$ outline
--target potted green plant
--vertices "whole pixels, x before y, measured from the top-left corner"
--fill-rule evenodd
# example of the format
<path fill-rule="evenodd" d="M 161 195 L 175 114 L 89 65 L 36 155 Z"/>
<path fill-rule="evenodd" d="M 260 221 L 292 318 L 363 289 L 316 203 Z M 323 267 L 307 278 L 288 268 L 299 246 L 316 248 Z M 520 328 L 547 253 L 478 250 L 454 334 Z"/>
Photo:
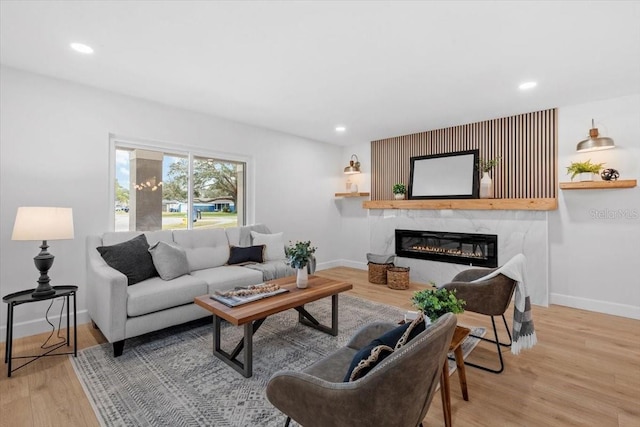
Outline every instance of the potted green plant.
<path fill-rule="evenodd" d="M 495 157 L 497 158 L 489 159 L 479 159 L 478 166 L 480 171 L 484 173 L 489 173 L 498 163 L 501 159 L 501 157 Z"/>
<path fill-rule="evenodd" d="M 297 241 L 296 243 L 285 248 L 285 253 L 287 257 L 287 262 L 291 267 L 295 268 L 297 273 L 296 284 L 298 288 L 306 288 L 308 283 L 308 275 L 307 266 L 311 257 L 315 252 L 317 248 L 312 246 L 310 241 Z"/>
<path fill-rule="evenodd" d="M 605 163 L 591 163 L 590 159 L 583 162 L 572 162 L 567 168 L 567 174 L 571 174 L 571 181 L 578 175 L 580 181 L 593 181 L 593 175 L 599 173 Z"/>
<path fill-rule="evenodd" d="M 444 287 L 439 289 L 426 289 L 415 292 L 411 299 L 412 304 L 419 310 L 423 312 L 432 322 L 447 312 L 451 312 L 455 314 L 462 313 L 464 310 L 465 301 L 456 297 L 456 290 L 450 291 Z"/>
<path fill-rule="evenodd" d="M 492 179 L 489 173 L 493 168 L 497 165 L 501 158 L 497 157 L 492 159 L 479 159 L 478 163 L 478 167 L 482 175 L 480 183 L 480 198 L 494 198 L 494 192 Z"/>
<path fill-rule="evenodd" d="M 397 183 L 393 185 L 392 191 L 395 199 L 404 199 L 406 192 L 406 187 L 404 183 Z"/>

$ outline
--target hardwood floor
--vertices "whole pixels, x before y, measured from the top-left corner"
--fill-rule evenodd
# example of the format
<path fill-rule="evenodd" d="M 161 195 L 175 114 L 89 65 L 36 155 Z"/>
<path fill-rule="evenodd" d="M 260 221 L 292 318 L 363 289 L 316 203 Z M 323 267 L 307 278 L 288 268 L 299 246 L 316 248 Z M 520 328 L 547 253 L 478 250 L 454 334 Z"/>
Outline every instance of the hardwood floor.
<path fill-rule="evenodd" d="M 640 426 L 640 321 L 557 306 L 546 308 L 533 306 L 533 316 L 539 342 L 535 347 L 516 356 L 504 350 L 505 371 L 498 375 L 467 367 L 467 379 L 470 401 L 464 401 L 455 375 L 451 382 L 452 419 L 455 426 Z M 7 378 L 5 364 L 0 377 L 0 426 L 99 426 L 98 422 L 67 356 L 43 358 L 13 373 L 12 378 Z M 411 310 L 410 295 L 424 286 L 412 283 L 409 290 L 391 290 L 385 286 L 368 283 L 366 271 L 340 267 L 318 272 L 321 276 L 351 281 L 355 287 L 350 293 L 360 297 Z M 78 347 L 83 348 L 105 342 L 104 337 L 88 323 L 78 326 Z M 14 344 L 14 355 L 36 353 L 48 334 L 17 339 Z M 440 396 L 437 392 L 424 423 L 428 426 L 442 426 L 443 422 Z M 481 343 L 470 356 L 476 362 L 497 364 L 497 358 L 488 343 Z M 472 313 L 458 315 L 460 325 L 491 327 L 489 318 Z"/>

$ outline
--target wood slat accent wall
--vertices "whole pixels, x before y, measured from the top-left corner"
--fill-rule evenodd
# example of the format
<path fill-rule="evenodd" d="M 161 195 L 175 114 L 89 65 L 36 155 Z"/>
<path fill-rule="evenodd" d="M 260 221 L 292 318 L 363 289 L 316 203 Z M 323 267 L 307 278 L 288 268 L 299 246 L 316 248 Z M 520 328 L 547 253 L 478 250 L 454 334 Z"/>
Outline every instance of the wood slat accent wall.
<path fill-rule="evenodd" d="M 461 151 L 479 148 L 481 158 L 491 159 L 500 156 L 502 161 L 491 171 L 495 198 L 557 198 L 557 108 L 514 116 L 385 139 L 371 142 L 372 182 L 371 200 L 389 200 L 393 198 L 392 189 L 393 184 L 399 182 L 410 183 L 410 157 Z"/>

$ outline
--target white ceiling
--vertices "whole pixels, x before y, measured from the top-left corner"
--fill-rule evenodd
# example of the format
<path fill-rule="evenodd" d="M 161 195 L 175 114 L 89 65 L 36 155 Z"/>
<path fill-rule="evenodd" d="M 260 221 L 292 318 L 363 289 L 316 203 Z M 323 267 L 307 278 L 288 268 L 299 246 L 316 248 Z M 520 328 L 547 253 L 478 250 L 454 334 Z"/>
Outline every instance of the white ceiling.
<path fill-rule="evenodd" d="M 6 65 L 325 142 L 344 145 L 640 92 L 640 1 L 568 1 L 564 2 L 480 1 L 395 1 L 235 2 L 193 1 L 0 1 L 0 62 Z M 78 55 L 68 47 L 74 41 L 85 43 L 96 49 L 92 56 Z M 538 80 L 538 87 L 526 93 L 516 87 L 526 80 Z M 342 123 L 348 130 L 338 135 L 333 128 Z"/>

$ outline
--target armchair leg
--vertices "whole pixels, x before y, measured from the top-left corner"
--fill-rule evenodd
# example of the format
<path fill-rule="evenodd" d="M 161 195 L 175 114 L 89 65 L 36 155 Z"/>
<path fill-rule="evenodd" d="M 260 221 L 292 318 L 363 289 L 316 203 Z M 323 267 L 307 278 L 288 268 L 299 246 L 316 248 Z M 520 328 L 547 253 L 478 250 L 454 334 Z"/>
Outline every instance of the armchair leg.
<path fill-rule="evenodd" d="M 289 418 L 288 416 L 285 423 L 285 426 L 283 427 L 289 427 L 291 420 L 290 416 Z"/>
<path fill-rule="evenodd" d="M 469 362 L 465 361 L 464 363 L 469 366 L 484 370 L 490 372 L 498 374 L 504 370 L 504 366 L 501 348 L 499 347 L 510 347 L 512 344 L 512 337 L 504 314 L 501 315 L 509 339 L 509 343 L 503 343 L 499 341 L 497 330 L 495 322 L 494 316 L 491 316 L 492 325 L 494 334 L 495 340 L 490 339 L 473 335 L 470 335 L 478 339 L 496 344 L 497 351 L 499 360 L 499 369 L 494 369 Z"/>

